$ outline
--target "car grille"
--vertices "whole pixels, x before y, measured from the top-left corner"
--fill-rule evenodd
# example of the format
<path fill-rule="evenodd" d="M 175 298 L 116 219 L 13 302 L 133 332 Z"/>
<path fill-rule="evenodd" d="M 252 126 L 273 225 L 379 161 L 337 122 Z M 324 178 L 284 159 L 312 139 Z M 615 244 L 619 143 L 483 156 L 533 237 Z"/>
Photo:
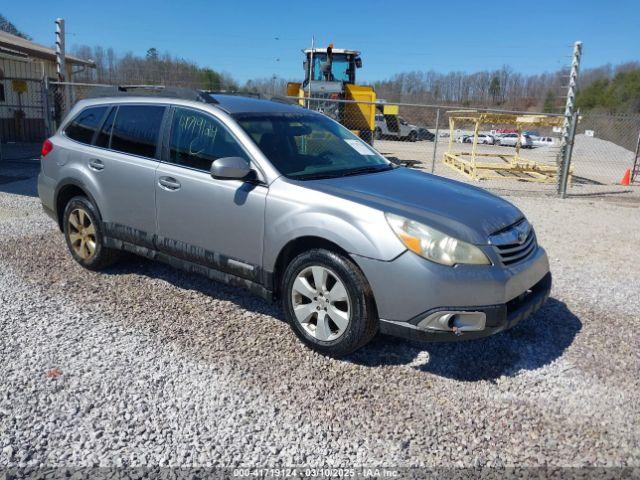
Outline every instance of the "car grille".
<path fill-rule="evenodd" d="M 496 250 L 501 260 L 504 265 L 510 265 L 524 260 L 532 254 L 536 249 L 537 245 L 534 230 L 526 220 L 522 220 L 516 224 L 498 233 L 491 236 L 491 243 Z"/>

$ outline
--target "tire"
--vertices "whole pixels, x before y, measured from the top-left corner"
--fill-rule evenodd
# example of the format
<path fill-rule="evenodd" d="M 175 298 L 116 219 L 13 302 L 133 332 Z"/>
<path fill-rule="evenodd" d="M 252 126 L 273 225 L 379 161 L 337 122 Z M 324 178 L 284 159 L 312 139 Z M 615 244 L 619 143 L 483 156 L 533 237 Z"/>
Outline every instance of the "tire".
<path fill-rule="evenodd" d="M 381 140 L 382 138 L 382 134 L 381 129 L 377 128 L 374 131 L 374 139 L 377 140 Z"/>
<path fill-rule="evenodd" d="M 323 249 L 312 249 L 297 256 L 288 265 L 283 276 L 282 285 L 282 307 L 286 318 L 294 332 L 304 344 L 324 355 L 337 358 L 351 353 L 369 342 L 377 332 L 379 323 L 371 289 L 363 274 L 351 260 L 342 255 Z M 325 283 L 324 295 L 318 295 L 317 279 Z M 322 324 L 318 323 L 322 317 Z M 340 289 L 339 284 L 345 288 Z"/>
<path fill-rule="evenodd" d="M 412 130 L 409 134 L 408 138 L 410 142 L 416 142 L 417 140 L 417 132 L 413 131 Z"/>
<path fill-rule="evenodd" d="M 106 247 L 104 244 L 103 225 L 97 209 L 90 200 L 82 196 L 75 196 L 66 204 L 63 216 L 63 230 L 67 246 L 74 260 L 86 269 L 95 271 L 100 270 L 114 263 L 118 258 L 120 252 Z"/>

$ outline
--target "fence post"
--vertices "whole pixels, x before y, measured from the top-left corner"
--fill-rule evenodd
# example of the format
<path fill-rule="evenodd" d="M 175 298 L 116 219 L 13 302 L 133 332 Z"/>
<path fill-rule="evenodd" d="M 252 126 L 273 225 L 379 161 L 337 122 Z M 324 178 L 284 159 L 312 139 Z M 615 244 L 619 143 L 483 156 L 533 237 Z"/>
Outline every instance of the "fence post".
<path fill-rule="evenodd" d="M 45 129 L 45 133 L 46 137 L 50 137 L 52 134 L 51 122 L 52 122 L 50 106 L 49 101 L 50 101 L 49 96 L 50 95 L 48 78 L 45 73 L 42 82 L 42 100 L 43 116 Z"/>
<path fill-rule="evenodd" d="M 66 74 L 66 45 L 65 20 L 61 18 L 56 18 L 55 23 L 56 29 L 55 33 L 56 57 L 56 70 L 58 82 L 66 82 L 73 79 L 67 79 Z M 63 87 L 63 98 L 64 102 L 63 115 L 70 110 L 71 102 L 71 98 L 69 88 L 65 83 Z"/>
<path fill-rule="evenodd" d="M 565 170 L 568 174 L 568 169 L 565 169 L 565 164 L 568 159 L 570 161 L 571 152 L 566 152 L 570 149 L 569 144 L 573 142 L 571 138 L 571 126 L 576 122 L 572 122 L 574 113 L 575 100 L 580 62 L 582 54 L 582 42 L 578 41 L 574 43 L 574 46 L 569 81 L 566 104 L 565 108 L 560 157 L 558 164 L 558 178 L 557 193 L 564 197 L 566 193 L 566 182 L 563 178 Z"/>
<path fill-rule="evenodd" d="M 634 182 L 640 172 L 640 131 L 638 134 L 638 138 L 635 151 L 634 160 L 633 166 L 631 174 L 631 182 Z"/>
<path fill-rule="evenodd" d="M 66 80 L 65 77 L 66 70 L 65 61 L 65 24 L 64 19 L 58 17 L 55 21 L 56 28 L 55 35 L 55 42 L 56 50 L 55 48 L 56 60 L 56 70 L 58 81 L 62 82 Z"/>
<path fill-rule="evenodd" d="M 566 194 L 571 163 L 574 143 L 579 113 L 579 111 L 572 114 L 568 142 L 563 152 L 562 167 L 562 171 L 560 177 L 560 183 L 559 185 L 561 198 L 566 198 Z"/>
<path fill-rule="evenodd" d="M 436 124 L 434 142 L 433 156 L 432 161 L 431 172 L 433 175 L 435 168 L 435 164 L 436 160 L 437 150 L 439 134 L 439 126 L 440 110 L 438 107 L 436 114 Z"/>

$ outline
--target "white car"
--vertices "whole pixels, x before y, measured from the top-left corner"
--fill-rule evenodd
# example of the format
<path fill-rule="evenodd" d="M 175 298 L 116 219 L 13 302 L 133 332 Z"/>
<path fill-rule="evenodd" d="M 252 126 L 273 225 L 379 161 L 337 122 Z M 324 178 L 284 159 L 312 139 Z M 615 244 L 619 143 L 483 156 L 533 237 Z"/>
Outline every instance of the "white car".
<path fill-rule="evenodd" d="M 428 135 L 420 131 L 425 129 L 421 129 L 415 125 L 409 123 L 401 117 L 396 115 L 390 115 L 376 114 L 375 119 L 374 139 L 390 139 L 414 141 L 427 139 Z"/>
<path fill-rule="evenodd" d="M 502 146 L 510 146 L 515 147 L 517 143 L 518 139 L 518 134 L 514 133 L 509 133 L 501 136 L 496 140 L 496 144 Z M 521 148 L 533 148 L 533 141 L 529 135 L 520 135 L 520 144 Z"/>
<path fill-rule="evenodd" d="M 492 135 L 479 133 L 477 143 L 482 144 L 492 145 L 495 143 L 495 139 Z M 458 143 L 473 143 L 474 135 L 464 135 L 457 138 L 456 141 Z"/>
<path fill-rule="evenodd" d="M 495 143 L 495 139 L 492 135 L 488 134 L 478 134 L 478 138 L 477 143 L 480 144 L 492 145 Z M 470 142 L 468 143 L 473 143 L 473 137 L 470 137 Z"/>
<path fill-rule="evenodd" d="M 537 147 L 552 146 L 556 143 L 553 137 L 543 136 L 541 137 L 537 137 L 533 138 L 533 145 Z"/>

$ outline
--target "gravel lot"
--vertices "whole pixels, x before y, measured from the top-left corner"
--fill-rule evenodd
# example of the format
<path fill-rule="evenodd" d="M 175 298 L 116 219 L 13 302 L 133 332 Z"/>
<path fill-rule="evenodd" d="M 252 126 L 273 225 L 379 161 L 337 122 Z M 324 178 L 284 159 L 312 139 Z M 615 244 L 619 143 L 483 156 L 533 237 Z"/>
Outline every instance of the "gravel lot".
<path fill-rule="evenodd" d="M 549 251 L 555 283 L 550 301 L 538 314 L 506 333 L 488 339 L 454 344 L 417 344 L 381 337 L 347 360 L 328 360 L 297 343 L 277 308 L 246 293 L 133 257 L 105 273 L 86 272 L 69 258 L 62 237 L 33 196 L 33 180 L 0 184 L 0 354 L 3 362 L 0 383 L 0 466 L 256 466 L 310 465 L 319 466 L 640 466 L 640 254 L 640 203 L 610 196 L 562 201 L 544 196 L 509 196 L 534 222 L 540 241 Z"/>

